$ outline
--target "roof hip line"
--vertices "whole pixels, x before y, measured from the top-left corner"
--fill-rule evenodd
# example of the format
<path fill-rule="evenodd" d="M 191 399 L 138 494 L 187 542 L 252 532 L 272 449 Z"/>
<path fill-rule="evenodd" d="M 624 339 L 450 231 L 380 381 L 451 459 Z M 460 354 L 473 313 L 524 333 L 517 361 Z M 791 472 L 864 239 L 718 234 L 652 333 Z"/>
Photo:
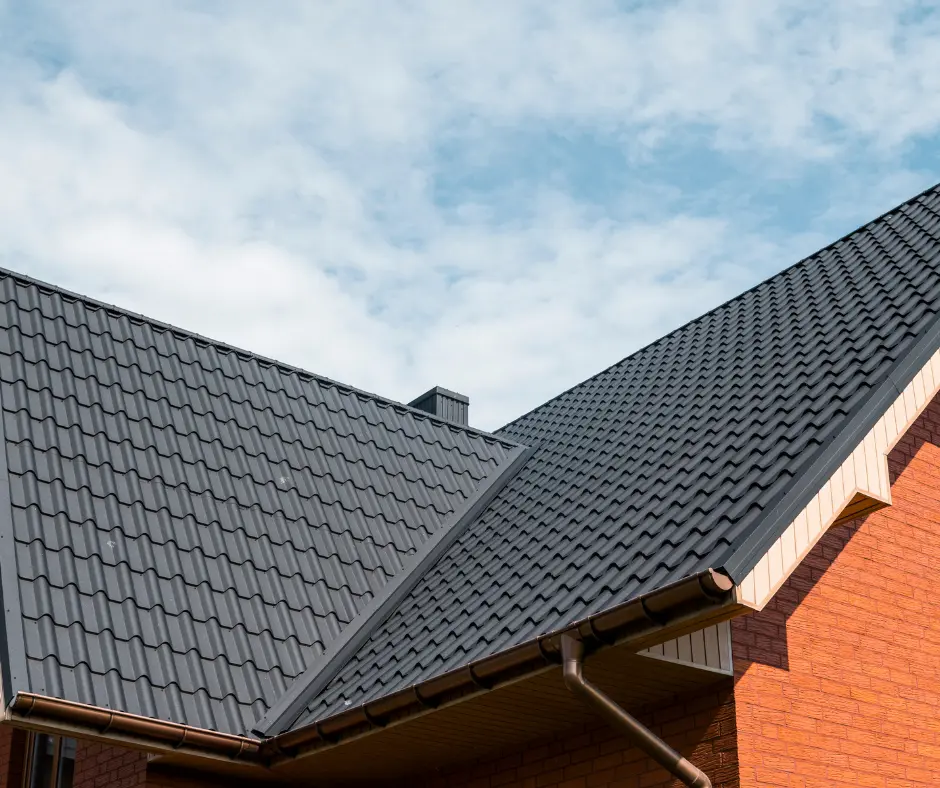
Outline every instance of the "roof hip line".
<path fill-rule="evenodd" d="M 452 513 L 450 523 L 439 528 L 423 546 L 423 551 L 416 556 L 412 566 L 399 572 L 374 599 L 372 603 L 356 617 L 330 645 L 329 649 L 292 683 L 286 692 L 252 728 L 252 733 L 264 737 L 270 737 L 284 732 L 298 718 L 312 698 L 316 697 L 336 675 L 343 666 L 364 644 L 372 634 L 391 614 L 422 577 L 454 543 L 457 539 L 533 454 L 534 448 L 518 446 L 489 479 L 484 480 L 474 493 L 465 501 L 463 506 Z"/>

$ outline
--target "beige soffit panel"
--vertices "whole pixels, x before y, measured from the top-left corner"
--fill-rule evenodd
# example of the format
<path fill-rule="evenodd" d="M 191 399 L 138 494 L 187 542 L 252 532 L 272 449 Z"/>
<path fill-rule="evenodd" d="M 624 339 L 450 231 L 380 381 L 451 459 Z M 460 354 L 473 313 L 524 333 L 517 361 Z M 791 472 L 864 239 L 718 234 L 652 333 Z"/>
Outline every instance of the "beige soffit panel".
<path fill-rule="evenodd" d="M 737 601 L 758 611 L 763 608 L 832 524 L 852 519 L 892 504 L 887 456 L 940 389 L 940 351 L 934 354 L 843 463 L 745 578 L 736 589 Z"/>
<path fill-rule="evenodd" d="M 669 662 L 716 672 L 733 676 L 730 621 L 721 622 L 637 652 L 640 655 Z"/>

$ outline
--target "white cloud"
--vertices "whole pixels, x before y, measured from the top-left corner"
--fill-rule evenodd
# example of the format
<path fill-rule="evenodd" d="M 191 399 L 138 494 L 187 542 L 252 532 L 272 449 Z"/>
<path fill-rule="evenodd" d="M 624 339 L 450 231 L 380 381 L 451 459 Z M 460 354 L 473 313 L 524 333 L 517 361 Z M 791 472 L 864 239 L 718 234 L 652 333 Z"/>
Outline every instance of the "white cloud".
<path fill-rule="evenodd" d="M 0 263 L 388 396 L 407 399 L 438 383 L 470 394 L 473 423 L 495 427 L 924 186 L 932 179 L 910 148 L 934 139 L 940 126 L 940 21 L 915 3 L 703 2 L 649 3 L 626 11 L 616 2 L 526 2 L 116 3 L 103 1 L 47 5 L 29 15 L 0 3 L 4 79 L 0 84 Z M 616 197 L 581 194 L 565 175 L 566 161 L 514 167 L 542 131 L 570 140 L 587 133 L 617 153 L 584 167 L 624 185 Z M 789 202 L 815 199 L 818 219 L 797 225 L 769 208 L 780 195 Z M 680 155 L 719 180 L 666 166 Z"/>

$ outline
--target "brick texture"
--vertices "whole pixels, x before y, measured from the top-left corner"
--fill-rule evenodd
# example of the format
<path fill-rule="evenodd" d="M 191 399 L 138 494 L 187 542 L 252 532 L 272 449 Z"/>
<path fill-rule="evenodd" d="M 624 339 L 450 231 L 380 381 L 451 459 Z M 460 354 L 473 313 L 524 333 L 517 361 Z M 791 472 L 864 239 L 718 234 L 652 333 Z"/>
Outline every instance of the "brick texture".
<path fill-rule="evenodd" d="M 678 788 L 681 784 L 607 725 L 598 724 L 579 728 L 550 740 L 536 743 L 522 750 L 442 773 L 426 781 L 410 780 L 402 785 L 438 788 Z M 677 699 L 645 710 L 638 715 L 644 722 L 708 774 L 717 788 L 738 788 L 734 702 L 730 680 L 707 693 Z"/>
<path fill-rule="evenodd" d="M 150 762 L 146 753 L 142 751 L 79 740 L 73 788 L 213 788 L 223 785 L 232 788 L 243 785 L 242 781 L 163 769 L 155 762 Z"/>
<path fill-rule="evenodd" d="M 26 758 L 25 749 L 28 735 L 25 731 L 14 728 L 8 725 L 0 725 L 0 788 L 21 788 Z"/>
<path fill-rule="evenodd" d="M 736 619 L 732 624 L 738 740 L 742 787 L 832 788 L 940 786 L 940 401 L 935 399 L 890 455 L 893 505 L 864 519 L 830 529 L 763 612 Z"/>
<path fill-rule="evenodd" d="M 73 788 L 134 788 L 147 785 L 147 753 L 136 750 L 97 743 L 83 740 L 78 740 Z"/>

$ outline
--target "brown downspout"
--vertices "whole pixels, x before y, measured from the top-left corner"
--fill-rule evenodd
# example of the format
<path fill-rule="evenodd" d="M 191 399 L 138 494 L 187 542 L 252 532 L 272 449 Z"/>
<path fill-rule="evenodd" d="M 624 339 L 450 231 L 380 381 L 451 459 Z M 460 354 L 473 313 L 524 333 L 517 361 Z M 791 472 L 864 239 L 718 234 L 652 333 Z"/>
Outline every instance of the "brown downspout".
<path fill-rule="evenodd" d="M 566 633 L 561 636 L 564 681 L 569 690 L 595 709 L 615 727 L 621 731 L 641 749 L 690 788 L 713 788 L 710 779 L 697 767 L 685 758 L 619 706 L 610 698 L 583 677 L 584 643 Z"/>

